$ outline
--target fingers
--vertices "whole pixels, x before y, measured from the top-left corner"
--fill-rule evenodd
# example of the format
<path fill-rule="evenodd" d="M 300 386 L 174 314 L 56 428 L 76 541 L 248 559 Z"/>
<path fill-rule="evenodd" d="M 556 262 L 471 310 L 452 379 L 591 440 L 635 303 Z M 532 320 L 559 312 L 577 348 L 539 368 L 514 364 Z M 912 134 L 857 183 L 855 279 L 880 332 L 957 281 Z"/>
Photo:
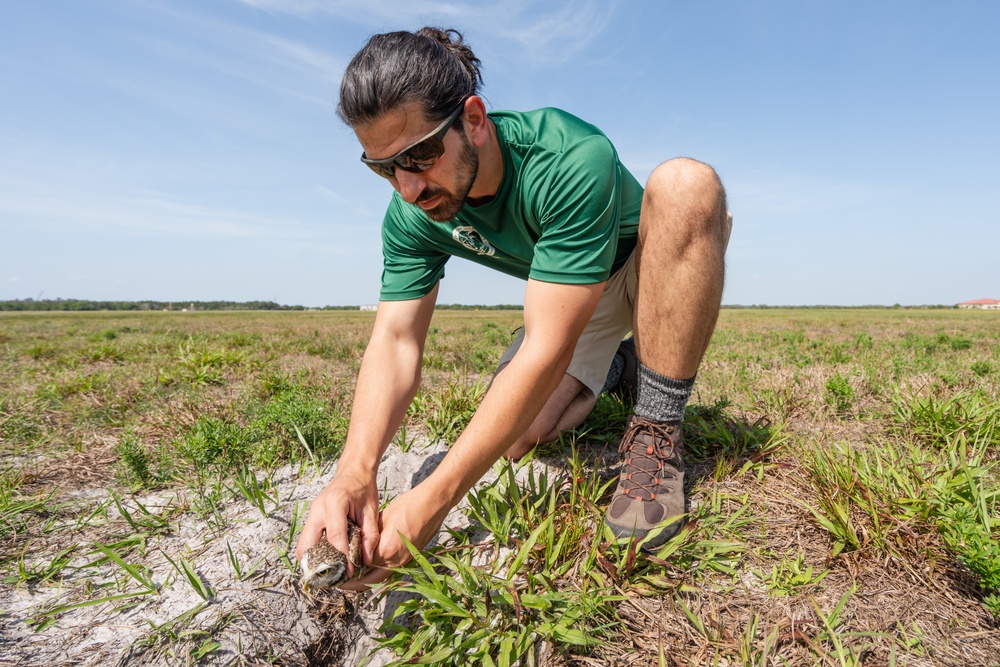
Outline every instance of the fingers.
<path fill-rule="evenodd" d="M 349 580 L 341 584 L 340 588 L 344 590 L 359 591 L 363 591 L 367 590 L 374 585 L 380 583 L 388 578 L 392 575 L 392 570 L 381 568 L 374 568 L 368 572 L 361 578 Z"/>
<path fill-rule="evenodd" d="M 411 557 L 403 542 L 399 538 L 398 534 L 383 540 L 385 533 L 376 536 L 372 557 L 369 563 L 373 566 L 364 575 L 356 579 L 352 578 L 342 583 L 339 587 L 345 590 L 362 591 L 389 578 L 393 572 L 387 567 L 398 567 L 410 561 Z M 371 520 L 381 523 L 382 515 L 378 515 Z"/>
<path fill-rule="evenodd" d="M 349 554 L 348 527 L 348 520 L 346 514 L 342 511 L 338 511 L 335 509 L 327 513 L 326 518 L 326 540 L 343 554 Z M 351 567 L 350 560 L 348 557 L 348 565 L 349 575 Z"/>
<path fill-rule="evenodd" d="M 322 536 L 322 532 L 324 528 L 322 520 L 319 518 L 318 513 L 310 512 L 303 527 L 298 539 L 296 549 L 296 560 L 301 561 L 304 554 L 307 550 L 318 542 Z"/>
<path fill-rule="evenodd" d="M 350 506 L 342 500 L 337 492 L 331 485 L 326 487 L 314 500 L 311 505 L 304 525 L 296 547 L 296 558 L 300 560 L 306 551 L 321 539 L 324 529 L 326 532 L 326 538 L 332 545 L 343 553 L 349 553 L 347 534 L 347 513 Z"/>
<path fill-rule="evenodd" d="M 360 591 L 368 590 L 371 586 L 383 582 L 393 574 L 391 569 L 387 569 L 387 565 L 393 567 L 402 565 L 410 560 L 410 555 L 401 542 L 397 537 L 395 546 L 393 550 L 393 540 L 382 541 L 381 539 L 376 540 L 376 547 L 373 554 L 373 567 L 361 577 L 343 582 L 339 587 L 345 590 Z M 381 552 L 386 548 L 390 550 L 387 554 Z M 401 556 L 398 547 L 403 547 Z"/>
<path fill-rule="evenodd" d="M 364 507 L 360 524 L 362 528 L 362 542 L 363 562 L 366 564 L 372 564 L 375 556 L 376 550 L 380 540 L 381 526 L 380 516 L 376 504 L 368 504 Z"/>

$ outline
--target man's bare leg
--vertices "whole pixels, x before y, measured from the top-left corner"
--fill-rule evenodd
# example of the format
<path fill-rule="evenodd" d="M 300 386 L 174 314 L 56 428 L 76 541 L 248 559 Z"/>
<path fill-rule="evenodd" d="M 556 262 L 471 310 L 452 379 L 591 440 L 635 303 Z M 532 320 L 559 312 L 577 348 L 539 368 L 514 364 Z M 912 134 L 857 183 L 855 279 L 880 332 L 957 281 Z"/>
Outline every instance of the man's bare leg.
<path fill-rule="evenodd" d="M 621 476 L 605 520 L 616 535 L 643 537 L 654 527 L 685 512 L 683 451 L 681 421 L 700 364 L 717 322 L 724 280 L 724 255 L 728 237 L 728 217 L 723 186 L 712 168 L 690 159 L 675 159 L 658 166 L 649 179 L 642 204 L 637 251 L 638 290 L 633 321 L 637 355 L 639 360 L 637 403 L 622 440 L 623 462 Z M 679 529 L 682 521 L 676 520 L 645 544 L 646 549 L 657 548 Z"/>
<path fill-rule="evenodd" d="M 504 455 L 507 459 L 516 460 L 522 458 L 538 444 L 556 440 L 561 431 L 569 430 L 579 426 L 590 413 L 596 402 L 596 398 L 577 378 L 566 374 L 528 430 Z M 502 372 L 504 365 L 496 373 Z"/>
<path fill-rule="evenodd" d="M 637 255 L 638 289 L 634 318 L 634 327 L 637 355 L 642 364 L 660 374 L 671 378 L 686 379 L 695 376 L 714 329 L 720 308 L 724 279 L 724 256 L 727 237 L 727 215 L 725 195 L 721 182 L 710 166 L 684 158 L 669 161 L 659 166 L 650 177 L 642 204 Z"/>

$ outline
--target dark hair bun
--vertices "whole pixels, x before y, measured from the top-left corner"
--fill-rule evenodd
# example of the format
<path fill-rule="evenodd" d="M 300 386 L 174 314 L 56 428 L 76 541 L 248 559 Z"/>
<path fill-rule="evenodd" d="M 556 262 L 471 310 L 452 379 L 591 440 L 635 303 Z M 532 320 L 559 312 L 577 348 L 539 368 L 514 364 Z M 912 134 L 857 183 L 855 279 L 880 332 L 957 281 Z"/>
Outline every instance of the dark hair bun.
<path fill-rule="evenodd" d="M 467 72 L 473 85 L 473 89 L 477 92 L 483 81 L 480 69 L 481 61 L 476 57 L 471 49 L 465 42 L 462 34 L 454 29 L 444 29 L 428 26 L 416 31 L 416 35 L 434 40 L 458 58 Z"/>

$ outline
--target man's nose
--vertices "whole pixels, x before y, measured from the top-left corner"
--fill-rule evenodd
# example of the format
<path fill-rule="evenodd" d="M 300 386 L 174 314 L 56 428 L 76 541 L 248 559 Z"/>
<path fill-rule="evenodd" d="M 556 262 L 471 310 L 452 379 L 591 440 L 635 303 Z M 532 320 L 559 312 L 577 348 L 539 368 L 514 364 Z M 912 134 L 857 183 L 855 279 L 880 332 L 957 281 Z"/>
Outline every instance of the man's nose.
<path fill-rule="evenodd" d="M 404 200 L 409 203 L 414 203 L 426 187 L 426 182 L 420 174 L 405 171 L 401 169 L 397 168 L 395 174 L 398 187 L 398 191 Z"/>

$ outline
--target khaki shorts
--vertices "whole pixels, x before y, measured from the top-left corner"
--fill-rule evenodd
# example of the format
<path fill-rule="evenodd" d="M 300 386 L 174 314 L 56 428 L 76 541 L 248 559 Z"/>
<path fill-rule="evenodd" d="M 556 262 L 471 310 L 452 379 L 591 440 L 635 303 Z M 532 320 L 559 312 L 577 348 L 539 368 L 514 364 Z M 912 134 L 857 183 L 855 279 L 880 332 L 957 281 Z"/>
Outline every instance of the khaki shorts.
<path fill-rule="evenodd" d="M 611 363 L 620 343 L 632 330 L 633 311 L 637 293 L 638 280 L 636 266 L 636 254 L 634 250 L 624 265 L 609 278 L 594 314 L 579 338 L 567 373 L 580 381 L 596 397 L 604 386 Z M 518 331 L 515 339 L 500 360 L 500 368 L 511 361 L 523 342 L 523 327 Z M 732 215 L 728 214 L 723 248 L 728 247 L 732 226 Z"/>

